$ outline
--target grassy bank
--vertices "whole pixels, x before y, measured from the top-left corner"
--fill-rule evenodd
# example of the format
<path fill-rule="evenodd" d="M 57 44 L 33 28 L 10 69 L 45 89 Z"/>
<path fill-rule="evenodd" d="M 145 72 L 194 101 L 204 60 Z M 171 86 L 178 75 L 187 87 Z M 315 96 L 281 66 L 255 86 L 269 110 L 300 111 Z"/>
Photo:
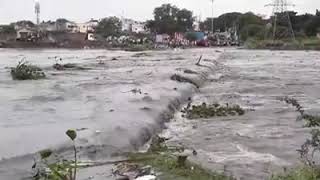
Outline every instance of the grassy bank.
<path fill-rule="evenodd" d="M 264 49 L 283 50 L 320 50 L 320 39 L 316 37 L 311 37 L 309 38 L 298 38 L 294 41 L 289 39 L 276 40 L 272 40 L 268 39 L 264 40 L 250 39 L 245 42 L 245 47 L 249 49 Z"/>
<path fill-rule="evenodd" d="M 128 153 L 128 161 L 141 167 L 150 166 L 154 169 L 156 173 L 159 180 L 233 180 L 234 178 L 226 175 L 223 173 L 214 172 L 204 168 L 188 160 L 188 156 L 196 156 L 197 154 L 195 151 L 191 154 L 185 154 L 185 147 L 171 147 L 167 146 L 164 139 L 158 136 L 155 136 L 150 143 L 150 147 L 148 151 L 144 153 Z"/>
<path fill-rule="evenodd" d="M 319 180 L 320 178 L 320 172 L 318 169 L 314 169 L 310 167 L 302 167 L 304 168 L 300 168 L 281 174 L 283 175 L 277 175 L 272 177 L 271 180 Z"/>
<path fill-rule="evenodd" d="M 179 164 L 178 157 L 171 154 L 165 153 L 135 153 L 129 155 L 129 159 L 133 162 L 140 164 L 142 166 L 151 166 L 158 172 L 160 172 L 159 179 L 164 180 L 221 180 L 232 180 L 232 178 L 218 173 L 207 170 L 198 165 L 192 163 L 188 161 L 183 165 Z"/>

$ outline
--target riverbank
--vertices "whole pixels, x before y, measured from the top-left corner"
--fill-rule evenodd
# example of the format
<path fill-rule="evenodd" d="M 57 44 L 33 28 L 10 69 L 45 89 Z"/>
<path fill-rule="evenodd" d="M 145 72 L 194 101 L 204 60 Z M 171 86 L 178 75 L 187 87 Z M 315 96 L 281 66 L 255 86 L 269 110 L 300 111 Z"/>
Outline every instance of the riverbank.
<path fill-rule="evenodd" d="M 261 49 L 278 50 L 315 50 L 319 51 L 320 49 L 320 39 L 316 37 L 312 38 L 298 38 L 295 40 L 260 40 L 250 39 L 245 42 L 244 47 L 250 49 L 263 50 Z"/>

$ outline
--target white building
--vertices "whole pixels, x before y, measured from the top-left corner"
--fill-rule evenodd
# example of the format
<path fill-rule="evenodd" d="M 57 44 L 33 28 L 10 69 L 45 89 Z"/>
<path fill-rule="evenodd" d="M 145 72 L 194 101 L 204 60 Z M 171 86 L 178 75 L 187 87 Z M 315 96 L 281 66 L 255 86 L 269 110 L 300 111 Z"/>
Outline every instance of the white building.
<path fill-rule="evenodd" d="M 127 32 L 131 32 L 132 25 L 134 22 L 134 21 L 130 19 L 123 18 L 121 19 L 122 31 Z"/>
<path fill-rule="evenodd" d="M 29 28 L 23 28 L 19 30 L 18 29 L 16 33 L 17 33 L 16 39 L 19 40 L 28 40 L 36 37 L 37 33 L 36 31 Z"/>
<path fill-rule="evenodd" d="M 42 22 L 40 25 L 40 27 L 41 31 L 48 32 L 52 32 L 57 31 L 57 27 L 55 22 L 47 21 L 49 22 Z"/>
<path fill-rule="evenodd" d="M 87 33 L 94 32 L 96 27 L 98 26 L 99 22 L 96 20 L 90 20 L 89 22 L 81 23 L 77 24 L 78 30 L 78 32 L 83 33 Z"/>
<path fill-rule="evenodd" d="M 131 32 L 138 33 L 145 33 L 146 31 L 146 27 L 145 23 L 140 22 L 136 22 L 132 24 L 131 28 Z"/>
<path fill-rule="evenodd" d="M 66 30 L 69 32 L 75 33 L 79 32 L 77 24 L 73 22 L 66 22 L 65 26 L 66 24 Z"/>
<path fill-rule="evenodd" d="M 122 18 L 121 22 L 122 24 L 122 31 L 127 32 L 141 33 L 145 33 L 146 31 L 146 24 L 142 22 L 135 21 L 131 19 Z"/>

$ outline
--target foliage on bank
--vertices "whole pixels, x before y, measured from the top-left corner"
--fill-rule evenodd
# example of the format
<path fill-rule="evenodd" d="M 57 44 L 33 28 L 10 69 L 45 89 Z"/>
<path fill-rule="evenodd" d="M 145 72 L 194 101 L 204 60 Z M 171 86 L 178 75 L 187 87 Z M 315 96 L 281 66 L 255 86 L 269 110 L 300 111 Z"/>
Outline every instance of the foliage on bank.
<path fill-rule="evenodd" d="M 319 180 L 320 176 L 320 172 L 318 170 L 308 167 L 304 167 L 294 170 L 290 171 L 280 175 L 273 175 L 271 178 L 271 180 Z"/>
<path fill-rule="evenodd" d="M 305 127 L 312 129 L 310 132 L 311 138 L 309 138 L 302 144 L 300 149 L 297 150 L 300 156 L 301 161 L 304 163 L 304 167 L 292 170 L 284 173 L 280 175 L 272 176 L 271 180 L 316 180 L 320 179 L 320 160 L 316 157 L 319 157 L 320 153 L 320 116 L 306 113 L 306 112 L 296 99 L 288 97 L 278 99 L 296 108 L 296 111 L 300 113 L 299 119 L 303 119 L 306 122 Z"/>
<path fill-rule="evenodd" d="M 212 172 L 208 170 L 203 168 L 200 166 L 188 161 L 188 155 L 183 154 L 184 148 L 182 147 L 168 147 L 165 143 L 165 139 L 157 136 L 155 136 L 152 140 L 149 150 L 145 153 L 129 153 L 129 162 L 136 163 L 141 166 L 146 166 L 148 165 L 153 167 L 158 172 L 160 172 L 158 178 L 163 180 L 167 179 L 184 180 L 234 180 L 234 178 L 226 175 L 223 173 Z"/>
<path fill-rule="evenodd" d="M 274 40 L 268 39 L 262 40 L 251 38 L 253 39 L 248 39 L 244 44 L 246 48 L 251 49 L 267 49 L 286 50 L 320 50 L 320 39 L 316 38 L 299 38 L 295 40 L 296 41 L 290 39 Z"/>

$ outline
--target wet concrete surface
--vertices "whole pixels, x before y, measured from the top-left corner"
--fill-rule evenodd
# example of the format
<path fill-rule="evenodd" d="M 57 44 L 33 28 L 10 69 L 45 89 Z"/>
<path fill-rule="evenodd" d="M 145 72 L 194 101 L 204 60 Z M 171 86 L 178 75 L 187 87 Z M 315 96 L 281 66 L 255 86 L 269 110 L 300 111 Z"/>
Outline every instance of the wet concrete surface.
<path fill-rule="evenodd" d="M 1 144 L 0 153 L 0 179 L 7 179 L 14 180 L 29 176 L 34 154 L 41 149 L 52 148 L 68 156 L 73 151 L 68 151 L 71 144 L 64 132 L 68 129 L 78 129 L 77 145 L 81 153 L 81 159 L 97 161 L 108 159 L 113 154 L 135 150 L 142 146 L 152 135 L 161 131 L 163 127 L 164 121 L 168 121 L 179 106 L 199 90 L 191 83 L 182 83 L 171 80 L 170 77 L 175 74 L 180 74 L 191 79 L 199 85 L 204 83 L 208 74 L 212 72 L 214 65 L 211 61 L 203 62 L 206 67 L 194 65 L 201 54 L 205 55 L 207 59 L 216 59 L 222 53 L 209 49 L 154 51 L 139 53 L 117 51 L 95 50 L 16 50 L 0 49 L 0 140 Z M 10 67 L 14 67 L 23 57 L 32 64 L 40 66 L 47 75 L 47 79 L 35 81 L 13 81 L 10 75 Z M 52 68 L 56 58 L 62 58 L 62 63 L 74 63 L 88 69 L 58 71 Z M 185 74 L 184 69 L 195 71 L 199 74 Z"/>
<path fill-rule="evenodd" d="M 320 113 L 320 74 L 320 53 L 303 51 L 252 51 L 228 49 L 217 61 L 221 68 L 213 73 L 209 78 L 210 83 L 206 84 L 192 99 L 193 104 L 209 103 L 232 104 L 238 104 L 247 110 L 245 116 L 190 120 L 184 119 L 179 111 L 174 117 L 168 128 L 163 134 L 171 139 L 168 144 L 182 145 L 190 149 L 195 149 L 198 154 L 189 158 L 209 169 L 223 171 L 234 176 L 238 179 L 251 180 L 268 179 L 272 174 L 283 171 L 283 167 L 294 167 L 300 164 L 299 156 L 297 151 L 308 136 L 309 129 L 303 128 L 303 121 L 297 121 L 298 114 L 293 107 L 278 100 L 279 97 L 289 96 L 297 99 L 307 112 Z"/>

